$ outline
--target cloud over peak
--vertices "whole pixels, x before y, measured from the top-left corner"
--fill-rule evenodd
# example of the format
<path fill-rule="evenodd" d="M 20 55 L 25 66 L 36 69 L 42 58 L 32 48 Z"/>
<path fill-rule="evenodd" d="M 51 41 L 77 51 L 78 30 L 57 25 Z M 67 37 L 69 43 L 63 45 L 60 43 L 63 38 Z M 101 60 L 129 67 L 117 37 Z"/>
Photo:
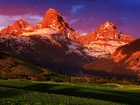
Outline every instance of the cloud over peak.
<path fill-rule="evenodd" d="M 84 5 L 72 5 L 71 12 L 76 12 L 81 9 L 84 8 Z"/>
<path fill-rule="evenodd" d="M 26 21 L 30 22 L 32 24 L 36 23 L 42 20 L 44 18 L 42 16 L 38 15 L 34 15 L 30 13 L 26 14 L 20 15 L 9 15 L 11 16 L 7 15 L 0 15 L 0 21 L 1 19 L 0 24 L 0 30 L 5 27 L 9 25 L 11 25 L 17 20 L 21 19 L 21 18 Z"/>

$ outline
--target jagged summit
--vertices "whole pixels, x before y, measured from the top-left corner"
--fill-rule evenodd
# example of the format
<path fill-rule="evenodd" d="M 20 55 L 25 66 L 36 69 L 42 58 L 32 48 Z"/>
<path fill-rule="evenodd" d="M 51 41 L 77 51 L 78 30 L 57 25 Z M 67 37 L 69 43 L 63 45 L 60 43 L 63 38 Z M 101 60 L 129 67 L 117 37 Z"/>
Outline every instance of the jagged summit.
<path fill-rule="evenodd" d="M 118 30 L 114 23 L 107 21 L 101 24 L 99 28 L 92 32 L 84 36 L 80 35 L 70 28 L 69 27 L 68 23 L 66 21 L 58 11 L 52 8 L 51 8 L 47 10 L 42 21 L 36 24 L 36 27 L 35 27 L 32 25 L 31 25 L 22 19 L 17 20 L 12 26 L 8 26 L 8 27 L 3 29 L 0 33 L 7 34 L 15 34 L 19 35 L 20 34 L 29 36 L 34 34 L 35 33 L 30 33 L 28 32 L 33 32 L 37 31 L 37 34 L 41 34 L 42 32 L 42 30 L 44 34 L 48 34 L 46 33 L 48 32 L 46 28 L 48 28 L 52 31 L 54 30 L 57 34 L 66 36 L 68 38 L 74 41 L 84 43 L 88 43 L 92 42 L 96 40 L 106 39 L 113 40 L 125 40 L 129 42 L 133 40 L 134 40 L 134 38 L 130 36 L 123 34 Z M 41 33 L 39 33 L 40 31 Z"/>
<path fill-rule="evenodd" d="M 49 8 L 46 12 L 46 13 L 44 17 L 43 21 L 49 21 L 47 20 L 48 18 L 49 17 L 56 15 L 62 17 L 59 12 L 52 8 Z"/>
<path fill-rule="evenodd" d="M 103 23 L 102 23 L 99 28 L 96 29 L 96 30 L 92 32 L 87 34 L 88 35 L 82 36 L 77 38 L 77 41 L 83 43 L 88 43 L 92 42 L 96 40 L 103 40 L 101 39 L 106 40 L 122 40 L 128 42 L 132 41 L 136 38 L 131 37 L 133 36 L 123 34 L 118 30 L 114 23 L 107 21 Z"/>
<path fill-rule="evenodd" d="M 120 37 L 120 32 L 115 25 L 116 24 L 111 23 L 113 22 L 105 21 L 107 22 L 102 23 L 98 29 L 96 31 L 96 39 L 100 38 L 113 39 L 119 39 Z"/>
<path fill-rule="evenodd" d="M 23 31 L 29 31 L 33 29 L 34 27 L 35 26 L 31 25 L 22 19 L 17 20 L 16 22 L 14 22 L 12 26 L 8 25 L 7 28 L 2 29 L 0 32 L 0 33 L 5 34 L 22 34 Z"/>
<path fill-rule="evenodd" d="M 116 28 L 115 24 L 109 21 L 107 21 L 103 23 L 100 25 L 100 28 L 105 29 L 109 28 L 113 28 L 116 29 Z"/>
<path fill-rule="evenodd" d="M 51 8 L 47 10 L 46 13 L 42 22 L 37 23 L 36 27 L 39 28 L 51 28 L 55 30 L 64 35 L 65 33 L 66 35 L 67 31 L 69 28 L 68 24 L 65 19 L 61 16 L 59 12 L 58 12 L 54 9 Z"/>
<path fill-rule="evenodd" d="M 94 31 L 94 36 L 95 34 L 96 39 L 105 39 L 118 40 L 122 40 L 128 42 L 135 40 L 135 38 L 129 35 L 126 35 L 119 31 L 116 26 L 113 22 L 105 21 L 107 22 L 102 23 L 98 29 Z"/>
<path fill-rule="evenodd" d="M 20 19 L 16 21 L 12 26 L 13 29 L 18 30 L 26 28 L 29 24 L 25 21 L 22 19 Z"/>

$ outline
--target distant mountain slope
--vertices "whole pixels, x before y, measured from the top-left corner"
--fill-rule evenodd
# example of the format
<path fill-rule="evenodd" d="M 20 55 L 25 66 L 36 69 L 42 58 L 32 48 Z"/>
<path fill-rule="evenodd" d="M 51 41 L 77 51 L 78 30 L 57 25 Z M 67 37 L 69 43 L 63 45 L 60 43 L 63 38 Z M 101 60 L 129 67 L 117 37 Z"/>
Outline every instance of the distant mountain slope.
<path fill-rule="evenodd" d="M 18 36 L 6 35 L 0 36 L 0 50 L 10 52 L 14 54 L 15 55 L 24 57 L 31 60 L 32 61 L 37 62 L 45 66 L 55 69 L 63 70 L 63 71 L 75 74 L 78 74 L 79 70 L 80 67 L 85 63 L 94 58 L 89 57 L 83 50 L 83 47 L 78 43 L 74 42 L 70 40 L 66 37 L 62 35 L 54 34 L 48 35 L 50 34 L 45 34 L 47 35 L 33 35 L 28 37 L 24 36 Z"/>
<path fill-rule="evenodd" d="M 49 9 L 46 13 L 42 22 L 38 23 L 37 24 L 33 31 L 24 31 L 21 29 L 17 28 L 17 32 L 18 30 L 22 32 L 21 34 L 17 34 L 1 33 L 0 38 L 0 50 L 10 52 L 16 55 L 21 56 L 22 56 L 31 60 L 42 64 L 48 67 L 55 69 L 57 69 L 74 74 L 78 74 L 80 69 L 83 64 L 94 58 L 87 55 L 80 43 L 76 42 L 75 41 L 70 39 L 74 33 L 75 32 L 71 29 L 70 29 L 68 25 L 61 15 L 55 10 L 53 9 Z"/>
<path fill-rule="evenodd" d="M 88 43 L 93 42 L 97 40 L 105 40 L 110 41 L 108 40 L 113 40 L 117 41 L 116 40 L 124 42 L 129 42 L 134 40 L 136 38 L 131 37 L 133 36 L 127 35 L 126 35 L 120 32 L 115 25 L 116 24 L 111 23 L 113 22 L 105 21 L 107 22 L 102 23 L 99 28 L 98 28 L 94 31 L 92 32 L 87 34 L 87 35 L 79 37 L 78 39 L 77 37 L 77 41 L 81 42 L 82 43 Z"/>
<path fill-rule="evenodd" d="M 80 51 L 77 52 L 86 52 L 84 53 L 88 56 L 99 58 L 105 57 L 109 57 L 115 50 L 116 48 L 120 46 L 128 43 L 136 39 L 129 35 L 126 35 L 120 32 L 115 25 L 111 22 L 107 21 L 101 24 L 99 28 L 92 32 L 84 36 L 77 33 L 71 28 L 69 26 L 65 19 L 61 16 L 61 14 L 54 9 L 51 8 L 47 10 L 42 21 L 36 24 L 36 26 L 31 25 L 25 21 L 21 19 L 16 21 L 12 26 L 7 26 L 9 27 L 5 28 L 0 32 L 4 37 L 1 37 L 3 40 L 6 35 L 8 37 L 5 38 L 10 38 L 7 35 L 12 35 L 20 37 L 21 40 L 22 36 L 36 36 L 34 35 L 40 36 L 44 36 L 48 38 L 54 34 L 60 38 L 60 37 L 64 37 L 60 40 L 62 41 L 69 40 L 73 42 L 79 44 L 80 42 L 80 46 L 84 49 Z M 23 39 L 27 39 L 25 38 L 23 37 Z"/>
<path fill-rule="evenodd" d="M 24 80 L 22 79 L 37 81 L 55 81 L 59 82 L 57 81 L 66 81 L 70 78 L 67 77 L 71 76 L 57 69 L 56 70 L 42 66 L 41 64 L 37 64 L 36 62 L 31 62 L 31 61 L 27 59 L 22 57 L 18 57 L 14 55 L 7 52 L 0 52 L 0 79 L 20 79 Z"/>
<path fill-rule="evenodd" d="M 112 55 L 110 58 L 111 59 L 100 59 L 94 60 L 94 61 L 83 66 L 84 70 L 86 71 L 83 71 L 90 74 L 91 72 L 93 75 L 100 76 L 114 76 L 124 78 L 122 77 L 131 78 L 135 78 L 140 79 L 140 45 L 139 47 L 140 43 L 140 39 L 136 39 L 136 40 L 130 43 L 120 47 L 116 49 L 116 50 Z"/>
<path fill-rule="evenodd" d="M 85 47 L 85 51 L 89 56 L 93 56 L 97 58 L 106 58 L 110 56 L 116 49 L 117 48 L 120 46 L 124 45 L 136 39 L 129 35 L 126 35 L 120 32 L 115 25 L 111 22 L 107 21 L 107 22 L 102 23 L 99 28 L 98 28 L 94 31 L 90 33 L 87 34 L 87 35 L 80 37 L 79 37 L 78 41 L 82 43 L 83 43 L 84 47 Z"/>
<path fill-rule="evenodd" d="M 92 32 L 84 36 L 81 35 L 77 33 L 71 28 L 70 28 L 68 24 L 61 14 L 54 9 L 50 8 L 46 12 L 42 21 L 36 24 L 36 26 L 31 25 L 25 21 L 21 19 L 16 21 L 13 25 L 7 27 L 0 31 L 0 50 L 3 51 L 9 52 L 20 57 L 23 57 L 35 62 L 43 65 L 50 68 L 61 70 L 68 73 L 72 74 L 79 75 L 83 65 L 88 63 L 99 58 L 109 58 L 112 53 L 120 46 L 127 44 L 135 39 L 135 38 L 131 37 L 133 36 L 122 34 L 113 23 L 108 21 L 104 23 L 101 24 L 99 28 Z"/>
<path fill-rule="evenodd" d="M 50 72 L 53 72 L 48 69 L 46 69 L 40 66 L 30 62 L 28 60 L 24 59 L 22 59 L 11 54 L 6 52 L 0 52 L 0 74 L 4 74 L 2 75 L 9 74 L 11 75 L 14 74 L 31 75 L 36 75 L 45 74 L 43 75 L 47 74 L 45 75 L 52 73 Z"/>
<path fill-rule="evenodd" d="M 115 77 L 119 78 L 123 79 L 121 78 L 133 79 L 137 79 L 139 78 L 137 73 L 127 68 L 123 65 L 117 63 L 110 59 L 106 59 L 100 58 L 102 59 L 94 60 L 94 61 L 83 66 L 83 73 L 87 73 L 85 74 L 90 75 L 98 77 Z"/>
<path fill-rule="evenodd" d="M 29 32 L 33 31 L 34 27 L 35 26 L 31 25 L 25 21 L 21 19 L 17 20 L 16 22 L 14 22 L 12 26 L 8 25 L 7 28 L 2 29 L 0 33 L 3 34 L 14 34 L 12 35 L 22 34 L 24 32 Z"/>
<path fill-rule="evenodd" d="M 139 70 L 140 72 L 140 39 L 136 39 L 136 40 L 130 43 L 120 47 L 116 49 L 117 50 L 113 53 L 112 57 L 115 62 L 124 64 L 125 65 L 131 69 L 135 70 Z"/>

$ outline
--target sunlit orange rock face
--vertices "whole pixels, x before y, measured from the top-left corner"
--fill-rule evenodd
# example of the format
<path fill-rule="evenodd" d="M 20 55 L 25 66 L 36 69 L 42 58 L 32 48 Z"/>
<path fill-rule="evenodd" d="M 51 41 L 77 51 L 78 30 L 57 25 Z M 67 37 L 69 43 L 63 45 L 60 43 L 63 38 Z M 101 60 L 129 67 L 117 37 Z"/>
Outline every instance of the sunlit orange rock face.
<path fill-rule="evenodd" d="M 134 41 L 136 38 L 135 38 L 130 35 L 120 34 L 120 40 L 122 40 L 128 42 Z"/>
<path fill-rule="evenodd" d="M 74 41 L 77 41 L 78 38 L 82 36 L 81 35 L 77 33 L 71 28 L 69 26 L 65 19 L 62 17 L 60 13 L 59 13 L 54 9 L 51 8 L 47 10 L 43 20 L 42 22 L 37 23 L 36 28 L 37 29 L 47 28 L 51 28 L 55 30 L 61 35 L 63 35 L 70 39 Z"/>
<path fill-rule="evenodd" d="M 33 25 L 28 24 L 27 22 L 21 19 L 19 20 L 18 20 L 11 26 L 6 27 L 8 28 L 4 28 L 3 31 L 2 29 L 0 33 L 5 34 L 20 34 L 24 31 L 32 30 L 33 29 Z"/>
<path fill-rule="evenodd" d="M 129 42 L 134 40 L 136 38 L 131 37 L 133 36 L 123 34 L 121 33 L 120 32 L 115 25 L 111 22 L 107 21 L 107 22 L 101 24 L 99 28 L 94 31 L 90 33 L 85 36 L 80 36 L 82 37 L 77 38 L 77 42 L 78 41 L 82 43 L 89 43 L 95 40 L 99 40 L 97 39 L 103 40 L 101 39 L 106 40 L 120 40 L 127 41 Z"/>
<path fill-rule="evenodd" d="M 42 22 L 37 23 L 35 27 L 26 22 L 21 19 L 15 22 L 12 26 L 8 26 L 8 27 L 3 29 L 0 33 L 7 34 L 14 34 L 18 35 L 23 33 L 24 32 L 31 32 L 38 29 L 49 28 L 51 28 L 58 32 L 59 35 L 63 35 L 72 40 L 72 41 L 79 42 L 83 44 L 86 44 L 92 42 L 96 40 L 122 40 L 128 42 L 132 41 L 136 38 L 131 37 L 133 36 L 123 34 L 121 33 L 120 32 L 113 23 L 108 21 L 101 24 L 99 28 L 92 32 L 84 36 L 77 33 L 71 28 L 69 28 L 69 26 L 65 19 L 62 17 L 60 13 L 59 13 L 54 9 L 51 8 L 47 10 L 43 20 L 42 21 Z"/>
<path fill-rule="evenodd" d="M 118 49 L 113 53 L 112 57 L 116 63 L 117 62 L 118 62 L 125 58 L 127 55 L 128 54 L 123 53 L 123 49 L 119 49 L 118 51 Z"/>
<path fill-rule="evenodd" d="M 112 58 L 114 61 L 119 63 L 120 62 L 126 65 L 128 65 L 126 66 L 132 69 L 136 69 L 140 70 L 140 45 L 139 47 L 140 43 L 140 39 L 136 39 L 135 41 L 131 42 L 130 43 L 120 47 L 116 49 L 116 51 L 112 54 Z"/>
<path fill-rule="evenodd" d="M 1 33 L 6 34 L 12 34 L 10 33 L 12 29 L 12 27 L 8 25 L 7 28 L 2 29 L 1 32 Z"/>
<path fill-rule="evenodd" d="M 25 29 L 27 26 L 29 24 L 21 19 L 17 21 L 12 25 L 13 30 L 14 29 L 18 29 L 16 30 Z"/>
<path fill-rule="evenodd" d="M 136 51 L 138 52 L 134 52 L 125 62 L 128 66 L 129 68 L 133 69 L 140 70 L 140 51 Z"/>
<path fill-rule="evenodd" d="M 54 9 L 50 8 L 50 9 L 46 11 L 46 13 L 42 22 L 37 23 L 36 28 L 51 28 L 59 32 L 64 35 L 65 34 L 67 33 L 67 29 L 69 29 L 69 27 L 65 19 Z"/>
<path fill-rule="evenodd" d="M 116 27 L 112 22 L 107 22 L 109 21 L 106 22 L 101 24 L 99 28 L 95 31 L 96 33 L 96 39 L 104 38 L 107 39 L 119 39 L 120 35 L 119 32 Z"/>

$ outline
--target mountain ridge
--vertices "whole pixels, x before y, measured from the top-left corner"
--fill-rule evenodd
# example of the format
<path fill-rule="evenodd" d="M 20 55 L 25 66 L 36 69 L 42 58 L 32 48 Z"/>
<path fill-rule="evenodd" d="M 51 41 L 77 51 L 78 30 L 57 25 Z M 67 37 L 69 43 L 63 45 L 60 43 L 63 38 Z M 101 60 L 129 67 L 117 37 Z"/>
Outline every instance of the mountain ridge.
<path fill-rule="evenodd" d="M 129 68 L 136 70 L 140 70 L 140 47 L 137 45 L 140 45 L 140 39 L 136 39 L 136 40 L 127 44 L 116 49 L 116 51 L 111 55 L 113 56 L 111 56 L 114 61 L 118 63 L 123 63 L 123 65 L 125 65 Z"/>
<path fill-rule="evenodd" d="M 30 26 L 28 28 L 32 29 L 30 30 L 34 29 L 51 28 L 59 32 L 59 34 L 68 36 L 68 38 L 70 38 L 72 40 L 83 43 L 88 43 L 93 41 L 97 39 L 113 39 L 126 40 L 126 39 L 130 41 L 136 39 L 129 35 L 129 36 L 122 34 L 112 22 L 107 21 L 101 24 L 99 28 L 98 28 L 94 31 L 89 33 L 84 36 L 81 35 L 77 33 L 71 28 L 69 26 L 65 19 L 63 18 L 59 12 L 52 8 L 51 8 L 47 10 L 42 21 L 37 23 L 36 26 L 31 25 L 22 19 L 17 20 L 12 26 L 8 26 L 8 27 L 1 30 L 0 33 L 5 34 L 19 34 L 23 33 L 21 32 L 10 33 L 9 30 L 10 32 L 12 27 L 13 31 L 16 31 L 22 30 L 24 29 L 28 27 L 26 26 Z"/>
<path fill-rule="evenodd" d="M 24 32 L 29 32 L 33 30 L 34 28 L 34 26 L 29 24 L 29 23 L 23 20 L 24 19 L 20 19 L 16 21 L 15 21 L 12 26 L 8 25 L 7 28 L 2 29 L 0 32 L 0 33 L 5 34 L 11 34 L 15 35 L 22 34 Z"/>
<path fill-rule="evenodd" d="M 108 21 L 101 24 L 99 28 L 98 28 L 94 31 L 84 36 L 77 33 L 71 28 L 69 26 L 65 19 L 61 16 L 61 14 L 54 9 L 51 8 L 47 10 L 42 21 L 36 24 L 36 26 L 29 25 L 29 24 L 21 19 L 17 21 L 11 26 L 9 26 L 1 31 L 2 34 L 11 34 L 21 36 L 30 36 L 39 35 L 43 37 L 49 38 L 53 35 L 60 35 L 64 39 L 68 39 L 74 42 L 79 43 L 84 47 L 84 52 L 87 53 L 88 56 L 95 57 L 108 57 L 114 52 L 116 48 L 120 46 L 128 43 L 136 39 L 129 35 L 122 34 L 113 23 Z M 21 21 L 22 20 L 23 25 L 17 24 L 17 22 Z M 17 28 L 17 29 L 14 28 L 15 24 Z M 27 30 L 27 28 L 30 29 L 32 30 Z M 6 33 L 5 31 L 6 29 Z M 9 28 L 10 27 L 12 28 Z"/>
<path fill-rule="evenodd" d="M 10 52 L 18 56 L 22 56 L 36 62 L 54 69 L 58 69 L 72 74 L 79 75 L 80 75 L 80 71 L 82 70 L 83 65 L 84 65 L 98 59 L 103 58 L 109 58 L 118 47 L 119 47 L 135 40 L 136 39 L 128 35 L 122 34 L 112 22 L 106 22 L 101 24 L 99 28 L 92 32 L 84 36 L 81 35 L 77 33 L 71 28 L 69 26 L 65 19 L 55 10 L 51 8 L 51 9 L 47 10 L 43 20 L 40 22 L 35 25 L 37 26 L 33 26 L 21 19 L 16 22 L 11 26 L 9 26 L 5 29 L 2 30 L 0 36 L 0 50 Z"/>

